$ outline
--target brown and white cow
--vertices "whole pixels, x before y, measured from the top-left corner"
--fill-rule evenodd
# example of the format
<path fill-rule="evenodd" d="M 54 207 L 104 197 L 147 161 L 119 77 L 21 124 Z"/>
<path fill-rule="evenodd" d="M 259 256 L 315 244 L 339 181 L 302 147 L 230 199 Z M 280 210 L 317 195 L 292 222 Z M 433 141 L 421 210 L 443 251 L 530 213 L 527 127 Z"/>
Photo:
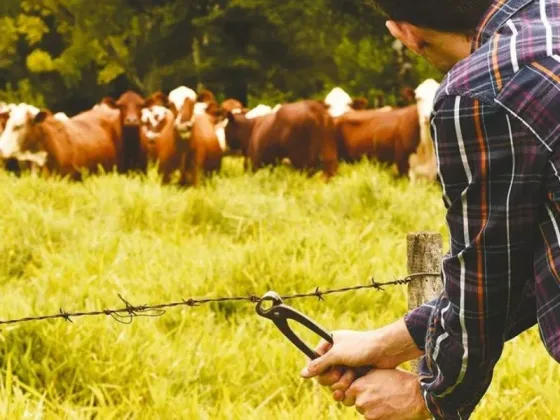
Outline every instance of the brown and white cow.
<path fill-rule="evenodd" d="M 364 157 L 391 164 L 396 163 L 400 175 L 408 175 L 409 165 L 409 156 L 416 151 L 420 140 L 420 131 L 417 106 L 413 105 L 405 108 L 386 110 L 370 110 L 350 112 L 337 119 L 337 128 L 339 139 L 339 153 L 342 160 L 353 162 L 358 161 Z"/>
<path fill-rule="evenodd" d="M 186 97 L 177 115 L 165 107 L 155 105 L 144 110 L 143 121 L 146 132 L 146 136 L 150 141 L 149 158 L 159 164 L 159 171 L 163 178 L 164 183 L 169 183 L 174 172 L 179 171 L 179 184 L 184 185 L 189 183 L 195 186 L 199 184 L 201 174 L 220 170 L 223 151 L 217 138 L 212 116 L 196 108 L 199 104 Z"/>
<path fill-rule="evenodd" d="M 366 108 L 368 103 L 367 99 L 362 97 L 360 98 L 351 98 L 349 94 L 339 87 L 334 87 L 327 95 L 324 101 L 329 109 L 329 113 L 333 118 L 337 118 L 353 110 L 362 110 Z"/>
<path fill-rule="evenodd" d="M 421 139 L 418 148 L 414 154 L 410 156 L 409 163 L 410 164 L 409 177 L 413 183 L 421 179 L 429 181 L 435 181 L 437 176 L 437 164 L 433 141 L 430 128 L 430 118 L 436 93 L 439 88 L 439 83 L 432 79 L 428 79 L 418 86 L 415 92 L 416 99 L 418 107 L 418 115 L 421 133 L 420 136 Z"/>
<path fill-rule="evenodd" d="M 224 152 L 216 133 L 216 117 L 207 111 L 203 113 L 195 111 L 199 103 L 186 99 L 175 120 L 175 128 L 178 140 L 186 150 L 185 160 L 181 164 L 185 171 L 187 182 L 194 186 L 197 186 L 203 173 L 207 175 L 220 170 Z"/>
<path fill-rule="evenodd" d="M 243 106 L 241 102 L 237 100 L 232 98 L 228 98 L 221 103 L 220 107 L 225 116 L 226 115 L 230 112 L 235 113 L 243 113 L 247 111 Z"/>
<path fill-rule="evenodd" d="M 135 92 L 131 91 L 127 91 L 120 96 L 118 101 L 108 97 L 103 99 L 102 103 L 120 113 L 120 120 L 121 142 L 119 146 L 119 155 L 121 155 L 121 162 L 119 162 L 119 171 L 124 173 L 132 171 L 137 171 L 146 172 L 147 168 L 147 161 L 146 157 L 142 151 L 141 142 L 142 144 L 140 127 L 141 123 L 142 111 L 146 105 L 144 98 Z"/>
<path fill-rule="evenodd" d="M 172 90 L 169 94 L 169 100 L 175 107 L 177 111 L 182 108 L 184 102 L 188 97 L 192 101 L 197 101 L 197 93 L 193 90 L 185 86 L 181 86 Z"/>
<path fill-rule="evenodd" d="M 49 111 L 42 110 L 35 113 L 27 106 L 22 104 L 12 111 L 5 130 L 0 137 L 0 157 L 6 159 L 13 158 L 31 161 L 42 168 L 45 173 L 54 173 L 76 179 L 80 178 L 81 170 L 85 169 L 95 173 L 100 165 L 107 172 L 117 165 L 118 159 L 117 145 L 120 140 L 114 122 L 106 113 L 94 110 L 88 111 L 66 121 L 56 120 Z"/>
<path fill-rule="evenodd" d="M 248 118 L 244 115 L 228 114 L 229 123 L 226 129 L 226 136 L 229 146 L 233 149 L 240 149 L 250 162 L 253 170 L 269 165 L 277 164 L 287 158 L 296 169 L 312 172 L 323 168 L 325 178 L 329 178 L 336 174 L 338 164 L 337 147 L 333 121 L 323 103 L 316 101 L 301 101 L 294 103 L 282 105 L 276 112 L 253 118 Z"/>

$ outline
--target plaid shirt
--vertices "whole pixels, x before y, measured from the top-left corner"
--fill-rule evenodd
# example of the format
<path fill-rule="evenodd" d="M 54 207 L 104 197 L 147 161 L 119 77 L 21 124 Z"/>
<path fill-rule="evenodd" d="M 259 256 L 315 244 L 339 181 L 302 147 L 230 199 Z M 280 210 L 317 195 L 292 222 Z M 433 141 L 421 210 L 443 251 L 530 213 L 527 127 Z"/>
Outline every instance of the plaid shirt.
<path fill-rule="evenodd" d="M 432 119 L 432 130 L 451 240 L 449 253 L 443 258 L 442 271 L 445 291 L 439 298 L 408 314 L 405 319 L 408 328 L 419 348 L 425 350 L 420 379 L 427 405 L 435 418 L 464 419 L 469 417 L 491 382 L 494 367 L 501 355 L 505 342 L 538 323 L 543 342 L 551 355 L 560 362 L 560 149 L 556 144 L 560 136 L 560 2 L 553 0 L 496 0 L 483 18 L 473 42 L 472 54 L 453 68 L 446 77 L 436 97 Z"/>

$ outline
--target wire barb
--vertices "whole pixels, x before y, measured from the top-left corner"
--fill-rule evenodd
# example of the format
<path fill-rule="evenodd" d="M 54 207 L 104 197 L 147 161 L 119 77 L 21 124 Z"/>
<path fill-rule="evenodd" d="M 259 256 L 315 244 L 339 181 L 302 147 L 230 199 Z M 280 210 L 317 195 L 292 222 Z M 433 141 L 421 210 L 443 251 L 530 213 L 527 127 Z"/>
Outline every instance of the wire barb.
<path fill-rule="evenodd" d="M 159 317 L 164 315 L 167 309 L 178 307 L 196 307 L 204 304 L 220 302 L 248 302 L 256 305 L 262 298 L 254 294 L 246 296 L 230 296 L 207 298 L 190 298 L 175 302 L 163 303 L 151 305 L 133 305 L 119 293 L 118 297 L 125 306 L 115 309 L 106 309 L 95 311 L 70 313 L 60 308 L 57 314 L 37 316 L 6 320 L 0 320 L 0 325 L 7 325 L 18 324 L 35 321 L 42 321 L 56 319 L 62 319 L 68 322 L 74 323 L 72 318 L 98 316 L 104 315 L 112 317 L 116 321 L 123 324 L 131 324 L 136 317 Z M 382 283 L 376 282 L 373 277 L 369 284 L 334 289 L 320 290 L 318 285 L 313 292 L 299 293 L 281 296 L 282 300 L 313 298 L 323 302 L 326 295 L 337 294 L 367 289 L 371 289 L 384 292 L 386 287 L 406 285 L 419 278 L 426 277 L 440 277 L 440 273 L 426 273 L 413 273 L 404 278 Z"/>

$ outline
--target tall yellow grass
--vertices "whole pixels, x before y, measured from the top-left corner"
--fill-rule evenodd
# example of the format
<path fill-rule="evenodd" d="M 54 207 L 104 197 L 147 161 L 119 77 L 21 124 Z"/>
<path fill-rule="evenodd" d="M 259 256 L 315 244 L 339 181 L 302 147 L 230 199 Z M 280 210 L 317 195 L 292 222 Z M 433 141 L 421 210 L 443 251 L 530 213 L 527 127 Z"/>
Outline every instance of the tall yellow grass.
<path fill-rule="evenodd" d="M 342 167 L 341 174 L 327 185 L 284 168 L 245 175 L 238 160 L 227 160 L 221 174 L 199 189 L 180 190 L 174 187 L 161 187 L 153 171 L 147 178 L 124 177 L 111 174 L 87 178 L 82 184 L 25 176 L 19 179 L 0 172 L 0 313 L 2 319 L 67 310 L 88 310 L 119 306 L 118 292 L 135 304 L 154 303 L 191 297 L 254 293 L 261 294 L 271 289 L 284 293 L 366 283 L 372 275 L 380 282 L 405 274 L 407 231 L 429 230 L 447 234 L 438 187 L 412 187 L 405 181 L 395 181 L 387 171 L 369 163 Z M 305 358 L 269 322 L 257 316 L 251 304 L 219 304 L 173 310 L 159 318 L 137 318 L 132 325 L 122 325 L 106 317 L 36 323 L 3 328 L 0 334 L 0 418 L 121 419 L 125 418 L 198 419 L 307 419 L 360 418 L 358 414 L 333 402 L 328 392 L 298 377 Z M 509 343 L 497 368 L 493 384 L 473 418 L 480 419 L 555 419 L 560 414 L 560 368 L 547 355 L 534 329 Z M 395 287 L 384 292 L 368 291 L 329 297 L 323 304 L 314 300 L 294 301 L 293 305 L 330 329 L 379 327 L 402 316 L 406 312 L 405 289 Z"/>

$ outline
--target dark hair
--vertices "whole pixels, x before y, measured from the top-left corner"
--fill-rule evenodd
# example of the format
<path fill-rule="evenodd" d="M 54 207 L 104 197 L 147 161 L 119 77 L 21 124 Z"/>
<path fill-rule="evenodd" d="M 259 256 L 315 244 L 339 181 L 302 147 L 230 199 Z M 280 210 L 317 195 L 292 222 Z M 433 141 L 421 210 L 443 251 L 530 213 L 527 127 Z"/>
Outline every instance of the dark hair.
<path fill-rule="evenodd" d="M 365 0 L 371 5 L 378 9 L 391 20 L 407 22 L 418 26 L 440 31 L 465 34 L 474 32 L 485 12 L 492 5 L 493 0 Z"/>

